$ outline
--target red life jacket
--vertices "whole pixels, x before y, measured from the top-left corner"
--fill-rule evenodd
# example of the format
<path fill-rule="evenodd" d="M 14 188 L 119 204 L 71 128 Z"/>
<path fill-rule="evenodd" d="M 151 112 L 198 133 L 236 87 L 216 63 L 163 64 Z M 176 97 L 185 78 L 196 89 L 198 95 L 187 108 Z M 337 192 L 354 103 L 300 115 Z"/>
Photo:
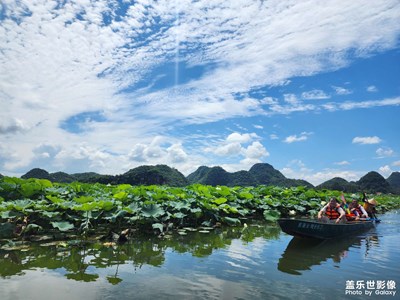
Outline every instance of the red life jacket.
<path fill-rule="evenodd" d="M 327 206 L 325 213 L 327 217 L 331 220 L 339 218 L 340 214 L 338 211 L 340 207 L 339 203 L 335 208 L 332 209 L 328 204 L 328 208 Z"/>

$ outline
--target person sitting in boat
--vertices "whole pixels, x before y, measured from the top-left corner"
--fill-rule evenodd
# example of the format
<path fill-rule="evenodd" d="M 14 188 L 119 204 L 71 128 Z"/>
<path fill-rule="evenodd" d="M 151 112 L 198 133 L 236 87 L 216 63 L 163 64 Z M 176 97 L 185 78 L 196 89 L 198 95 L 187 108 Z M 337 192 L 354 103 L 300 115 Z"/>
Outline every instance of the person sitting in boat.
<path fill-rule="evenodd" d="M 322 208 L 319 212 L 318 215 L 318 219 L 322 221 L 323 222 L 333 222 L 337 223 L 342 222 L 346 222 L 345 213 L 345 212 L 338 202 L 336 198 L 335 199 L 334 197 L 330 199 L 329 203 Z"/>
<path fill-rule="evenodd" d="M 364 207 L 359 204 L 357 199 L 353 199 L 351 204 L 350 207 L 350 213 L 355 215 L 357 217 L 354 219 L 358 220 L 361 218 L 368 218 L 368 214 L 364 208 Z"/>
<path fill-rule="evenodd" d="M 376 215 L 376 209 L 377 201 L 373 198 L 366 201 L 365 200 L 364 206 L 363 206 L 365 210 L 370 218 L 377 218 Z"/>

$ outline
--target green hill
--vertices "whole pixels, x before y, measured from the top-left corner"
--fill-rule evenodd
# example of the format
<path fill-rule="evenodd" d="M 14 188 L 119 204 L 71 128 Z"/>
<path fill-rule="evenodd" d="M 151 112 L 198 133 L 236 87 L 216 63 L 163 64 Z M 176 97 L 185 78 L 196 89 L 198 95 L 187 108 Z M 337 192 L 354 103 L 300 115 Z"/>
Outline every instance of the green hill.
<path fill-rule="evenodd" d="M 268 185 L 280 185 L 284 183 L 284 182 L 287 178 L 279 171 L 275 169 L 272 165 L 265 163 L 259 163 L 254 165 L 250 168 L 249 173 L 256 179 L 259 184 Z"/>
<path fill-rule="evenodd" d="M 359 188 L 355 183 L 351 183 L 344 179 L 339 177 L 335 177 L 317 186 L 318 189 L 323 189 L 334 190 L 352 193 L 358 192 Z"/>
<path fill-rule="evenodd" d="M 205 176 L 206 176 L 210 169 L 210 167 L 204 166 L 200 166 L 196 171 L 190 174 L 186 177 L 189 183 L 191 184 L 196 183 L 200 183 Z"/>
<path fill-rule="evenodd" d="M 51 181 L 55 181 L 54 180 L 49 173 L 45 170 L 38 168 L 34 168 L 25 174 L 21 176 L 21 178 L 26 179 L 33 178 L 42 179 L 46 179 Z"/>
<path fill-rule="evenodd" d="M 190 183 L 199 183 L 208 185 L 245 186 L 268 185 L 275 185 L 284 187 L 297 186 L 301 185 L 309 187 L 313 187 L 311 184 L 304 180 L 288 179 L 279 171 L 273 168 L 270 164 L 264 163 L 255 164 L 249 171 L 241 171 L 230 173 L 219 167 L 215 167 L 211 168 L 202 166 L 192 173 L 187 178 Z"/>
<path fill-rule="evenodd" d="M 385 180 L 389 183 L 390 187 L 397 193 L 400 194 L 400 172 L 394 172 Z"/>
<path fill-rule="evenodd" d="M 216 186 L 217 185 L 229 185 L 230 179 L 230 173 L 226 171 L 221 167 L 209 167 L 201 166 L 194 172 L 187 176 L 187 179 L 190 184 L 197 183 L 208 185 Z"/>
<path fill-rule="evenodd" d="M 230 174 L 229 179 L 230 177 L 229 186 L 254 186 L 258 185 L 258 182 L 256 178 L 250 172 L 241 170 L 243 171 L 241 171 L 235 172 Z"/>
<path fill-rule="evenodd" d="M 363 191 L 373 193 L 375 192 L 388 193 L 392 192 L 392 188 L 382 175 L 374 171 L 372 171 L 361 177 L 357 184 L 362 192 Z"/>
<path fill-rule="evenodd" d="M 125 173 L 121 175 L 116 176 L 116 182 L 120 184 L 125 183 L 133 185 L 159 185 L 180 186 L 184 186 L 188 184 L 188 182 L 184 175 L 177 170 L 165 165 L 158 165 L 154 166 L 142 166 L 132 169 Z"/>
<path fill-rule="evenodd" d="M 50 175 L 52 179 L 51 181 L 62 183 L 70 183 L 76 181 L 78 181 L 77 178 L 76 178 L 73 176 L 64 172 L 57 172 L 55 173 L 50 173 Z"/>

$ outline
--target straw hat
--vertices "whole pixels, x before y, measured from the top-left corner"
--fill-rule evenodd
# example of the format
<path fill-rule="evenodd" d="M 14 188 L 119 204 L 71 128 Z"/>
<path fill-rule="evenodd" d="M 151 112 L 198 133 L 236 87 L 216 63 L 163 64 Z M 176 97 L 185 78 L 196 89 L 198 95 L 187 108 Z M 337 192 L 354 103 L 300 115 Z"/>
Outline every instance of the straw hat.
<path fill-rule="evenodd" d="M 370 200 L 369 198 L 368 203 L 375 206 L 377 205 L 377 201 L 373 198 L 371 199 Z"/>

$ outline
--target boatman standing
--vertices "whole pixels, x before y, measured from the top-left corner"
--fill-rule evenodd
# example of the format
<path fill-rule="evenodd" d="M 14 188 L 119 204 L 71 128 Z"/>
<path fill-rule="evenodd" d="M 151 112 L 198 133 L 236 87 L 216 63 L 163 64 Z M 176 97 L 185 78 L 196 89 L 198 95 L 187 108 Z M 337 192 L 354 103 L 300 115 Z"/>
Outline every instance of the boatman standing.
<path fill-rule="evenodd" d="M 335 197 L 332 197 L 327 205 L 326 205 L 319 211 L 318 215 L 318 219 L 325 223 L 328 222 L 333 222 L 337 223 L 342 222 L 346 222 L 345 213 L 343 209 L 340 205 Z"/>

